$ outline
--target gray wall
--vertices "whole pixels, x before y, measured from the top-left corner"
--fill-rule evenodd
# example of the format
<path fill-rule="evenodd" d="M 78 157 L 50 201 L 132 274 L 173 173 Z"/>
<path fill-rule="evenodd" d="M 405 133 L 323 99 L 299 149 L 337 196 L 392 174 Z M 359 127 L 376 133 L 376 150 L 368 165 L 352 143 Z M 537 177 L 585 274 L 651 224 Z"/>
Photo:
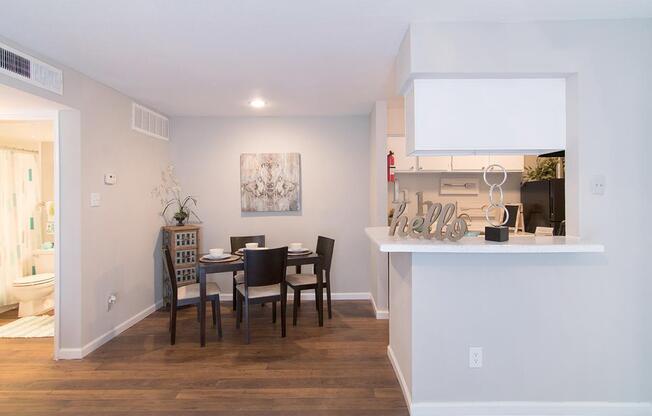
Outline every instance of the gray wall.
<path fill-rule="evenodd" d="M 435 310 L 426 317 L 415 313 L 416 327 L 428 328 L 416 348 L 429 348 L 430 359 L 420 363 L 413 384 L 426 386 L 413 394 L 418 401 L 542 400 L 547 401 L 652 401 L 650 342 L 652 309 L 650 301 L 651 282 L 649 268 L 650 234 L 642 219 L 649 215 L 650 199 L 650 69 L 652 65 L 652 21 L 648 20 L 496 24 L 464 23 L 417 25 L 410 43 L 425 54 L 413 56 L 414 71 L 428 73 L 571 73 L 567 170 L 569 231 L 606 246 L 605 255 L 419 255 L 414 260 L 413 282 L 421 282 L 416 292 Z M 472 372 L 468 368 L 468 346 L 484 346 L 484 368 Z M 591 177 L 599 173 L 606 176 L 607 187 L 604 196 L 593 195 L 590 190 Z M 427 271 L 426 266 L 437 269 L 436 275 Z"/>
<path fill-rule="evenodd" d="M 387 196 L 386 173 L 386 150 L 388 117 L 387 103 L 383 101 L 375 103 L 369 118 L 370 129 L 369 134 L 369 142 L 370 170 L 369 181 L 370 203 L 369 207 L 370 211 L 369 226 L 385 226 L 387 221 L 386 200 Z M 374 244 L 370 242 L 370 281 L 372 297 L 379 317 L 378 311 L 386 317 L 388 312 L 388 276 L 387 255 L 379 252 Z"/>
<path fill-rule="evenodd" d="M 369 245 L 363 229 L 369 221 L 369 203 L 368 180 L 369 165 L 368 144 L 368 117 L 354 117 L 308 118 L 174 118 L 172 126 L 171 158 L 176 168 L 184 192 L 197 196 L 199 203 L 199 214 L 203 221 L 203 249 L 214 247 L 229 248 L 229 235 L 266 234 L 268 247 L 278 246 L 299 241 L 309 247 L 314 247 L 318 235 L 330 236 L 336 240 L 332 274 L 333 292 L 344 293 L 369 292 Z M 302 210 L 298 213 L 240 213 L 240 179 L 239 162 L 241 153 L 272 153 L 276 152 L 299 152 L 301 156 L 302 184 Z M 223 290 L 230 290 L 230 276 L 215 276 Z"/>
<path fill-rule="evenodd" d="M 78 350 L 154 304 L 160 296 L 160 262 L 156 244 L 160 228 L 158 201 L 150 197 L 150 190 L 158 184 L 161 170 L 166 166 L 168 159 L 167 142 L 138 133 L 131 129 L 131 102 L 130 98 L 48 58 L 41 56 L 6 39 L 1 41 L 56 66 L 64 71 L 64 95 L 60 96 L 0 74 L 0 83 L 67 106 L 72 110 L 62 111 L 59 119 L 62 138 L 60 143 L 61 189 L 61 240 L 58 247 L 61 251 L 61 309 L 56 312 L 61 314 L 60 343 L 63 349 Z M 89 207 L 90 192 L 101 192 L 102 206 L 95 208 Z M 119 180 L 116 186 L 103 185 L 103 173 L 114 172 Z M 107 297 L 115 291 L 119 299 L 111 311 L 107 311 Z"/>

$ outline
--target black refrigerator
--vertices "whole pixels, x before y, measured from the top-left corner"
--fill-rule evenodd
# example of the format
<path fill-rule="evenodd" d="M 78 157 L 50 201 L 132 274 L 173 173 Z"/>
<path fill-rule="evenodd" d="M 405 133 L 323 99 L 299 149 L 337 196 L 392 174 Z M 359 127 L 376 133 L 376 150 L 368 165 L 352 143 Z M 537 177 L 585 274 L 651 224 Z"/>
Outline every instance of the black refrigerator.
<path fill-rule="evenodd" d="M 537 226 L 546 227 L 552 227 L 554 230 L 554 235 L 565 235 L 565 228 L 562 223 L 565 219 L 565 195 L 564 178 L 560 179 L 555 179 L 526 182 L 521 186 L 521 195 L 523 206 L 525 228 L 526 232 L 534 233 Z"/>

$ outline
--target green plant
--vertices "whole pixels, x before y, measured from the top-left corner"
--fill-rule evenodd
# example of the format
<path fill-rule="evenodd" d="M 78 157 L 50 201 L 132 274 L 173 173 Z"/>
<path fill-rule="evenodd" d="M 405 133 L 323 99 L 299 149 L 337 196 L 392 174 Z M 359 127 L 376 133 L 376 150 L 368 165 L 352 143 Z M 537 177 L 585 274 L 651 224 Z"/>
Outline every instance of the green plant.
<path fill-rule="evenodd" d="M 559 162 L 559 158 L 537 158 L 535 166 L 530 166 L 526 167 L 523 176 L 523 181 L 528 182 L 542 180 L 553 179 L 557 177 L 557 166 Z"/>

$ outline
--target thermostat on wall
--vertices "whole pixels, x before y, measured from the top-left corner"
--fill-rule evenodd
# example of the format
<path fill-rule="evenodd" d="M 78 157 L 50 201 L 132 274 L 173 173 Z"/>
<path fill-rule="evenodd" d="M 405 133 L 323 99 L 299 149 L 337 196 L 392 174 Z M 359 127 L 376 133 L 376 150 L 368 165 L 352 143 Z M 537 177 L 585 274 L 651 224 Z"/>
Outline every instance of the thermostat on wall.
<path fill-rule="evenodd" d="M 107 185 L 114 185 L 117 183 L 117 179 L 116 175 L 111 173 L 108 173 L 104 175 L 104 183 Z"/>

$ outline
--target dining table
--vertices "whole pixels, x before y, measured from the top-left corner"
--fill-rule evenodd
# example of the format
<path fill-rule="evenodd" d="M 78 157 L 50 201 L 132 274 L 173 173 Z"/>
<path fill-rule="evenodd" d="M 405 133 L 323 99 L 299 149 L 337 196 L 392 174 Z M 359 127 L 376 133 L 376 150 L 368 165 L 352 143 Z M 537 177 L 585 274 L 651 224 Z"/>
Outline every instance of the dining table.
<path fill-rule="evenodd" d="M 243 271 L 244 269 L 244 262 L 241 256 L 237 259 L 229 262 L 199 261 L 198 272 L 198 278 L 200 286 L 200 341 L 201 347 L 205 347 L 206 335 L 206 278 L 208 274 Z M 301 266 L 306 265 L 313 265 L 315 275 L 322 276 L 322 260 L 320 255 L 314 252 L 298 255 L 288 254 L 287 265 L 296 267 L 296 273 L 301 273 Z M 318 313 L 318 320 L 319 326 L 323 326 L 323 279 L 317 278 L 317 285 L 316 298 Z"/>

